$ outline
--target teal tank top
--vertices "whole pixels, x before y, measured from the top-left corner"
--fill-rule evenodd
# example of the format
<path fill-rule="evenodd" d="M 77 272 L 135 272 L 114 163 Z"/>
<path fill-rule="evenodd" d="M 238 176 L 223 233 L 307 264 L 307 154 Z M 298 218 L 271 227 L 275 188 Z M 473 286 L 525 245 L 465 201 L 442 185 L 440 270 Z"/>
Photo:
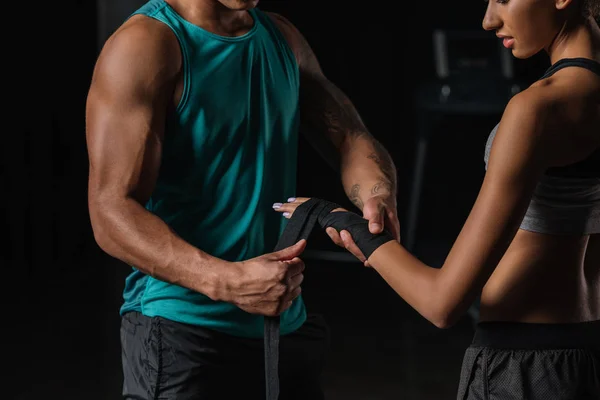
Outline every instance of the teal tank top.
<path fill-rule="evenodd" d="M 207 31 L 185 20 L 164 0 L 150 0 L 131 15 L 142 14 L 162 22 L 171 28 L 179 41 L 183 62 L 184 91 L 175 112 L 167 121 L 161 165 L 156 187 L 145 208 L 166 222 L 180 237 L 208 254 L 229 261 L 241 261 L 273 251 L 287 221 L 272 210 L 272 204 L 295 195 L 299 114 L 299 73 L 295 58 L 285 39 L 267 15 L 256 9 L 249 11 L 255 22 L 249 32 L 240 37 L 223 37 Z M 247 313 L 229 303 L 213 301 L 207 296 L 179 286 L 155 279 L 132 266 L 133 270 L 126 280 L 120 314 L 136 310 L 149 317 L 158 316 L 184 323 L 197 325 L 241 337 L 263 337 L 263 317 Z M 294 332 L 305 320 L 307 311 L 300 296 L 281 316 L 281 334 Z"/>

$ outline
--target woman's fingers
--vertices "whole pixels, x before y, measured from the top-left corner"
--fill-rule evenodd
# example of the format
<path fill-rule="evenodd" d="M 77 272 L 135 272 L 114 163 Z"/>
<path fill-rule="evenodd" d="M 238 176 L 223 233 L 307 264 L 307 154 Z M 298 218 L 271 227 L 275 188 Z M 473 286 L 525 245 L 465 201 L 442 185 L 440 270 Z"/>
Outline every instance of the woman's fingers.
<path fill-rule="evenodd" d="M 293 197 L 289 198 L 287 202 L 275 203 L 272 206 L 275 211 L 282 213 L 283 216 L 289 219 L 291 217 L 298 206 L 310 199 L 311 198 L 305 197 Z M 328 232 L 329 235 L 335 243 L 343 247 L 344 245 L 342 240 L 337 232 L 331 234 Z M 336 208 L 331 212 L 346 211 L 348 210 L 342 208 Z"/>
<path fill-rule="evenodd" d="M 273 203 L 273 209 L 278 212 L 282 213 L 284 217 L 290 219 L 293 214 L 296 208 L 301 204 L 310 199 L 306 197 L 292 197 L 294 198 L 289 198 L 287 202 L 281 203 Z"/>
<path fill-rule="evenodd" d="M 327 234 L 335 244 L 345 249 L 345 245 L 340 235 L 335 228 L 331 227 L 326 228 L 326 230 Z"/>

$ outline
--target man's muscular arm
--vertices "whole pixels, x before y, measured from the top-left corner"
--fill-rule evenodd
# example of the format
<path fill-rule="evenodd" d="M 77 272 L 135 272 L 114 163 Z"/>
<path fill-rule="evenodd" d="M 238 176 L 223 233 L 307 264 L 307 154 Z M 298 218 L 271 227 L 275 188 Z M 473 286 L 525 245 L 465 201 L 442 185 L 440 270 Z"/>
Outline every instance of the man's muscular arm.
<path fill-rule="evenodd" d="M 312 143 L 319 143 L 317 149 L 329 157 L 339 155 L 337 161 L 346 193 L 355 205 L 362 210 L 365 201 L 374 194 L 380 194 L 387 190 L 395 195 L 397 187 L 396 170 L 392 159 L 387 151 L 369 132 L 352 102 L 340 89 L 325 76 L 315 55 L 307 41 L 289 21 L 278 14 L 270 13 L 270 15 L 284 34 L 296 56 L 301 76 L 300 100 L 301 104 L 301 124 Z M 328 144 L 338 151 L 332 154 L 322 147 Z M 328 138 L 328 143 L 323 143 L 322 136 Z"/>
<path fill-rule="evenodd" d="M 217 297 L 216 272 L 219 261 L 200 251 L 179 238 L 163 221 L 143 207 L 154 188 L 160 165 L 165 118 L 170 104 L 181 61 L 176 44 L 158 22 L 139 18 L 130 21 L 107 41 L 97 61 L 87 99 L 86 116 L 87 143 L 90 163 L 88 189 L 88 202 L 92 226 L 97 243 L 104 251 L 154 277 L 187 287 L 212 297 Z"/>
<path fill-rule="evenodd" d="M 292 299 L 298 296 L 303 267 L 301 260 L 293 258 L 302 252 L 304 244 L 300 243 L 293 247 L 242 262 L 228 262 L 210 255 L 183 240 L 161 219 L 143 207 L 154 189 L 160 165 L 166 115 L 173 106 L 174 87 L 180 74 L 181 62 L 179 47 L 175 37 L 166 25 L 142 16 L 132 18 L 108 40 L 97 61 L 87 99 L 86 118 L 86 130 L 89 161 L 88 203 L 93 231 L 97 243 L 106 253 L 131 265 L 148 275 L 204 294 L 215 300 L 230 302 L 249 312 L 270 315 L 278 314 L 289 306 Z"/>
<path fill-rule="evenodd" d="M 356 109 L 348 97 L 325 76 L 314 53 L 306 40 L 296 28 L 284 17 L 271 13 L 270 15 L 286 38 L 297 59 L 301 82 L 300 88 L 301 126 L 308 139 L 326 160 L 335 157 L 335 163 L 339 168 L 344 189 L 349 199 L 362 211 L 364 216 L 373 222 L 385 222 L 379 220 L 379 215 L 384 216 L 386 227 L 399 240 L 399 226 L 396 207 L 397 177 L 395 165 L 389 153 L 369 132 Z M 381 229 L 370 224 L 371 232 L 376 233 Z"/>
<path fill-rule="evenodd" d="M 366 201 L 374 195 L 390 194 L 395 198 L 397 187 L 396 171 L 393 161 L 386 149 L 367 130 L 353 104 L 343 92 L 322 74 L 314 74 L 305 69 L 302 73 L 301 104 L 303 115 L 302 122 L 304 131 L 314 144 L 324 134 L 334 146 L 339 155 L 338 164 L 344 188 L 346 193 L 355 206 L 362 210 Z M 307 59 L 314 59 L 313 55 L 308 55 Z M 314 66 L 318 66 L 315 58 Z"/>

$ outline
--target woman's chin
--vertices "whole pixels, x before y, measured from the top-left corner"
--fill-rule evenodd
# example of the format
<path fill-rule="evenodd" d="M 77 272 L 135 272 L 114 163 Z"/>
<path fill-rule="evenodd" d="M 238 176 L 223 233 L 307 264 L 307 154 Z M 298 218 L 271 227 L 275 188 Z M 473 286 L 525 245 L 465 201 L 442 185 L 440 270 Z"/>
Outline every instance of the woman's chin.
<path fill-rule="evenodd" d="M 518 59 L 527 59 L 537 54 L 537 51 L 525 50 L 521 49 L 518 47 L 513 47 L 512 46 L 511 51 L 514 57 Z"/>

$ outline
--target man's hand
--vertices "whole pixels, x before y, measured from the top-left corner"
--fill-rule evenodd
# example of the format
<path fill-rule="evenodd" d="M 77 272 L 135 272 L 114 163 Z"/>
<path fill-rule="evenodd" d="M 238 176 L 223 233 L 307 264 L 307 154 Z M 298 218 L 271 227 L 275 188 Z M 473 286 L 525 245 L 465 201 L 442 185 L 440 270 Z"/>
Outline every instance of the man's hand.
<path fill-rule="evenodd" d="M 371 197 L 365 201 L 363 208 L 363 217 L 369 220 L 369 231 L 374 234 L 381 233 L 384 228 L 400 243 L 400 226 L 397 213 L 396 199 L 390 195 L 377 195 Z M 325 230 L 334 243 L 346 249 L 359 259 L 367 267 L 369 267 L 368 261 L 353 240 L 349 232 L 344 230 L 338 233 L 334 228 L 330 227 Z"/>
<path fill-rule="evenodd" d="M 363 217 L 369 220 L 369 231 L 374 234 L 381 233 L 384 228 L 400 243 L 400 227 L 397 213 L 396 198 L 386 194 L 384 195 L 375 195 L 371 197 L 364 203 L 363 210 Z M 359 259 L 365 266 L 369 267 L 368 261 L 355 243 L 348 231 L 337 232 L 332 226 L 325 230 L 335 244 L 346 249 Z M 274 210 L 281 213 L 286 218 L 290 219 L 296 208 L 310 198 L 305 197 L 290 198 L 284 203 L 275 203 L 273 206 Z M 347 211 L 341 207 L 332 211 Z"/>
<path fill-rule="evenodd" d="M 307 241 L 303 239 L 292 246 L 276 252 L 270 253 L 244 261 L 233 263 L 233 268 L 226 274 L 224 294 L 219 296 L 221 300 L 231 303 L 249 313 L 270 316 L 275 316 L 280 314 L 292 305 L 293 300 L 301 294 L 301 284 L 304 278 L 303 273 L 305 266 L 303 261 L 298 256 L 304 251 Z"/>

